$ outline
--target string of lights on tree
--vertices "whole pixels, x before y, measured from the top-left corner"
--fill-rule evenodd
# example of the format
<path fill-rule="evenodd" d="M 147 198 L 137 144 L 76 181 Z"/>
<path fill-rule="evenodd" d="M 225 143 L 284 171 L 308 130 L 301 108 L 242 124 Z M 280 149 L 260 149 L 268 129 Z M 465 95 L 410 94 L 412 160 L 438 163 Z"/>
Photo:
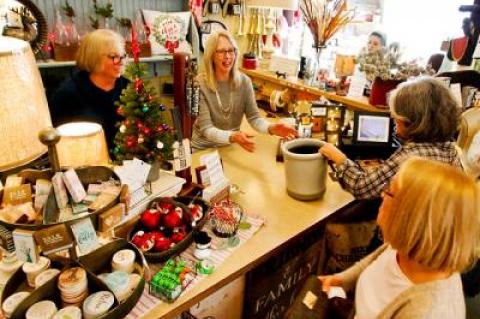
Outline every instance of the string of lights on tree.
<path fill-rule="evenodd" d="M 171 159 L 172 155 L 172 151 L 171 147 L 174 140 L 174 129 L 166 121 L 166 107 L 160 104 L 153 88 L 145 77 L 147 70 L 147 65 L 139 62 L 139 56 L 140 50 L 136 36 L 135 27 L 132 27 L 132 53 L 135 61 L 126 66 L 125 76 L 131 81 L 123 91 L 120 97 L 120 100 L 116 102 L 117 113 L 125 119 L 117 123 L 118 131 L 115 137 L 115 146 L 112 152 L 118 161 L 134 159 L 134 157 L 149 163 Z"/>

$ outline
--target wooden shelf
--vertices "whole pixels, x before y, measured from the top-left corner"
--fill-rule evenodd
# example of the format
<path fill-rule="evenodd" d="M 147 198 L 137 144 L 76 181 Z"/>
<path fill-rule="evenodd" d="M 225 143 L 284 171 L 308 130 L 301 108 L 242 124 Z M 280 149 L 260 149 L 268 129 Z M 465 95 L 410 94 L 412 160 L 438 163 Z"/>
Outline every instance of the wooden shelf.
<path fill-rule="evenodd" d="M 241 71 L 250 77 L 252 81 L 257 87 L 257 98 L 269 102 L 269 97 L 272 90 L 283 90 L 288 88 L 292 91 L 293 101 L 302 99 L 309 100 L 313 100 L 323 96 L 329 100 L 341 103 L 345 105 L 352 110 L 387 113 L 389 109 L 381 109 L 373 106 L 368 103 L 368 99 L 365 97 L 354 98 L 345 96 L 341 96 L 331 92 L 327 92 L 323 90 L 304 84 L 302 80 L 295 77 L 287 77 L 287 79 L 277 78 L 275 74 L 271 71 L 261 70 L 249 70 L 241 68 Z"/>

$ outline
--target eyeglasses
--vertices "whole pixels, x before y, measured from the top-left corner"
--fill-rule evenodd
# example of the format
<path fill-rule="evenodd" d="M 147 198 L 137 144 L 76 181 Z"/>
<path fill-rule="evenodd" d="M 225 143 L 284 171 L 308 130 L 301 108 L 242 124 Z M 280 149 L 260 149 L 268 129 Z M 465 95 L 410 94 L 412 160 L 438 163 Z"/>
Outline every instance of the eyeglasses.
<path fill-rule="evenodd" d="M 107 57 L 111 59 L 113 64 L 117 65 L 122 63 L 123 60 L 126 59 L 127 55 L 125 54 L 121 55 L 115 54 L 108 54 Z"/>
<path fill-rule="evenodd" d="M 232 49 L 221 49 L 214 51 L 218 54 L 224 56 L 231 55 L 235 55 L 236 53 L 236 49 L 234 48 L 230 48 Z"/>

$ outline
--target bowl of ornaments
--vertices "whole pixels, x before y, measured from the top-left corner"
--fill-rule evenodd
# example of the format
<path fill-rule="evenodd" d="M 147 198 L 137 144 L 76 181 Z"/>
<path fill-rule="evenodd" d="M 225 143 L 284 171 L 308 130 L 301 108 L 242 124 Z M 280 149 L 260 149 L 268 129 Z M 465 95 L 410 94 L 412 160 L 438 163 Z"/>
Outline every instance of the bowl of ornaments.
<path fill-rule="evenodd" d="M 173 198 L 159 197 L 150 202 L 147 208 L 142 213 L 138 221 L 128 236 L 129 241 L 142 251 L 146 259 L 151 262 L 160 262 L 168 260 L 171 257 L 177 255 L 189 247 L 193 240 L 195 233 L 198 232 L 205 223 L 206 214 L 202 212 L 204 206 L 185 204 Z M 193 207 L 190 210 L 189 206 Z"/>

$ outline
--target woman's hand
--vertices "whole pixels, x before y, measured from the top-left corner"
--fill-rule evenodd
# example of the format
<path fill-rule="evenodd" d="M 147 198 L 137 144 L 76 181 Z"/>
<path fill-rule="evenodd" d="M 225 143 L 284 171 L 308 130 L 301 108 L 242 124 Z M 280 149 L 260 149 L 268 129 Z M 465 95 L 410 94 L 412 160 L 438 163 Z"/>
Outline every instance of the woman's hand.
<path fill-rule="evenodd" d="M 230 140 L 232 143 L 236 143 L 240 145 L 241 147 L 250 152 L 254 152 L 255 150 L 255 144 L 252 139 L 255 136 L 252 134 L 240 131 L 234 133 L 230 136 Z"/>
<path fill-rule="evenodd" d="M 276 123 L 278 124 L 274 124 L 270 125 L 268 130 L 270 134 L 285 138 L 289 140 L 298 137 L 298 133 L 296 129 L 292 127 L 282 123 Z"/>
<path fill-rule="evenodd" d="M 326 144 L 320 148 L 319 152 L 328 159 L 332 161 L 337 165 L 341 165 L 347 158 L 345 154 L 332 144 L 328 143 L 324 143 Z"/>
<path fill-rule="evenodd" d="M 334 275 L 330 275 L 328 276 L 318 276 L 318 278 L 321 282 L 322 286 L 322 291 L 326 292 L 327 294 L 332 286 L 342 287 L 343 282 L 340 277 Z"/>

